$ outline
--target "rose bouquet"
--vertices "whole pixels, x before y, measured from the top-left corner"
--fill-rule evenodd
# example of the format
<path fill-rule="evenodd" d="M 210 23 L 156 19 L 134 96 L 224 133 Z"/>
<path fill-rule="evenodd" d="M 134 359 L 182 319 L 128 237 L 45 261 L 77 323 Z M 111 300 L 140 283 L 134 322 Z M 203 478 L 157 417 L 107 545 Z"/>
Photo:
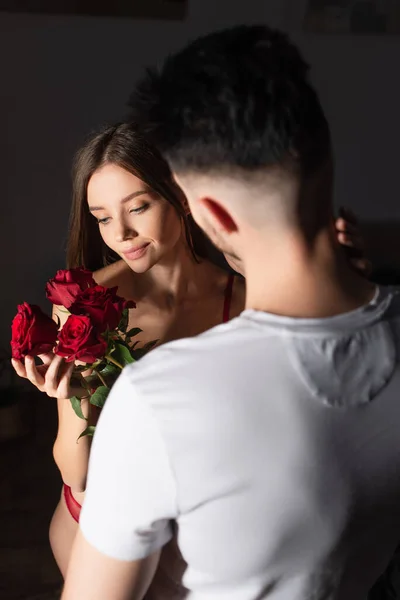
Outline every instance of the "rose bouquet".
<path fill-rule="evenodd" d="M 22 361 L 27 355 L 35 356 L 52 352 L 64 358 L 66 362 L 74 362 L 73 380 L 79 379 L 80 386 L 85 390 L 84 396 L 90 398 L 90 403 L 99 408 L 103 407 L 111 387 L 123 368 L 127 365 L 137 360 L 153 347 L 158 341 L 152 341 L 138 348 L 138 342 L 132 343 L 132 339 L 142 331 L 138 328 L 132 328 L 128 331 L 129 309 L 135 308 L 135 303 L 117 296 L 117 288 L 107 288 L 96 284 L 90 271 L 83 268 L 58 271 L 53 279 L 49 280 L 46 285 L 46 297 L 61 311 L 67 313 L 68 317 L 62 327 L 35 305 L 31 305 L 25 302 L 20 305 L 12 323 L 12 338 L 11 343 L 12 357 Z M 75 414 L 85 420 L 81 407 L 81 398 L 74 396 L 70 399 Z M 81 435 L 93 435 L 95 427 L 90 424 Z"/>

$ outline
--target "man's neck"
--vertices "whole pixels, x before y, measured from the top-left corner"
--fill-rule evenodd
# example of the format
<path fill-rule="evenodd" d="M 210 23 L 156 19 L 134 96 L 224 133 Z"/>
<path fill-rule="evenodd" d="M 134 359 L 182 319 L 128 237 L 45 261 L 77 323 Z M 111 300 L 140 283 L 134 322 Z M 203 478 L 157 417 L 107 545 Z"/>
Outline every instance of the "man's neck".
<path fill-rule="evenodd" d="M 324 318 L 352 311 L 368 303 L 374 296 L 375 286 L 352 268 L 342 248 L 337 244 L 333 232 L 327 230 L 321 232 L 311 245 L 297 235 L 281 236 L 275 244 L 270 238 L 270 243 L 254 245 L 245 262 L 247 295 L 246 300 L 246 308 L 284 316 L 302 318 Z"/>

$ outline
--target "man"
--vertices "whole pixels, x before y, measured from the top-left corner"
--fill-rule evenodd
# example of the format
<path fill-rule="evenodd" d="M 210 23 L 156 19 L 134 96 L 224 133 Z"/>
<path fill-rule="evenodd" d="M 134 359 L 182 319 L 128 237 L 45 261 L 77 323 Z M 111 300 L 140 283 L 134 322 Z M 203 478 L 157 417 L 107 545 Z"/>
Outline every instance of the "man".
<path fill-rule="evenodd" d="M 148 72 L 132 100 L 132 114 L 163 152 L 186 195 L 193 215 L 214 243 L 236 262 L 239 256 L 247 282 L 246 310 L 239 318 L 198 337 L 167 344 L 127 369 L 115 385 L 102 415 L 93 445 L 86 499 L 63 598 L 67 600 L 123 600 L 142 598 L 152 578 L 160 550 L 172 537 L 171 523 L 177 523 L 179 547 L 188 565 L 183 582 L 194 600 L 310 600 L 361 600 L 386 566 L 400 535 L 400 372 L 397 353 L 400 337 L 400 301 L 395 292 L 374 287 L 350 268 L 336 240 L 332 217 L 333 159 L 328 125 L 300 54 L 284 35 L 265 26 L 242 26 L 205 36 L 166 60 L 160 71 Z"/>

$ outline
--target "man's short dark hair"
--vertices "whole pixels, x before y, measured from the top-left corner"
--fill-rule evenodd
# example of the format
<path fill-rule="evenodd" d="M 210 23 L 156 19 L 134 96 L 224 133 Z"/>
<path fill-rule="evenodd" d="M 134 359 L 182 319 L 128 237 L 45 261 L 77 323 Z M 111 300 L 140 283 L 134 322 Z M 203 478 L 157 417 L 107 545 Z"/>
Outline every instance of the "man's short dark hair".
<path fill-rule="evenodd" d="M 137 86 L 129 101 L 130 118 L 136 122 L 165 156 L 175 171 L 253 171 L 270 166 L 283 165 L 298 167 L 303 175 L 314 172 L 330 155 L 331 149 L 329 128 L 317 95 L 309 80 L 309 66 L 285 34 L 265 26 L 239 26 L 204 36 L 187 45 L 184 49 L 168 57 L 160 68 L 148 70 Z"/>

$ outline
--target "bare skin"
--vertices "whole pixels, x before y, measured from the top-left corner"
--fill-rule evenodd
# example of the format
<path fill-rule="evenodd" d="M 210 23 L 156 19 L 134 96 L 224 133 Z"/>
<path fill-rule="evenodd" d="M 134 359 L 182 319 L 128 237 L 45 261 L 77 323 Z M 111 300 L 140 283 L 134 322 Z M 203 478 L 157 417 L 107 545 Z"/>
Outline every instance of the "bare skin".
<path fill-rule="evenodd" d="M 132 175 L 121 174 L 116 167 L 99 173 L 98 181 L 93 175 L 93 186 L 88 191 L 89 205 L 100 222 L 100 232 L 105 242 L 124 259 L 94 273 L 96 282 L 107 287 L 117 286 L 119 295 L 136 301 L 138 307 L 130 311 L 129 327 L 140 327 L 143 331 L 139 339 L 143 343 L 156 339 L 160 344 L 176 339 L 197 335 L 221 323 L 228 274 L 208 261 L 196 262 L 186 244 L 179 218 L 163 199 L 149 197 L 150 210 L 142 218 L 133 211 L 140 210 L 146 194 L 142 182 Z M 24 365 L 18 361 L 12 361 L 18 375 L 29 379 L 38 389 L 57 399 L 59 419 L 59 427 L 54 449 L 54 458 L 65 484 L 71 487 L 73 496 L 79 504 L 83 503 L 90 449 L 90 438 L 82 438 L 76 443 L 77 438 L 84 428 L 83 421 L 76 416 L 68 399 L 73 395 L 83 396 L 84 391 L 70 386 L 71 367 L 67 367 L 62 359 L 49 355 L 41 357 L 45 365 L 36 368 L 32 358 L 27 357 Z M 62 493 L 50 526 L 50 543 L 61 573 L 65 577 L 72 547 L 79 526 L 69 512 Z M 184 592 L 174 581 L 179 581 L 185 568 L 174 540 L 163 549 L 158 571 L 148 592 L 148 598 L 179 598 Z M 336 223 L 339 240 L 343 245 L 359 247 L 354 224 L 342 218 Z M 245 306 L 245 281 L 236 276 L 229 317 L 238 316 Z M 131 245 L 137 246 L 150 240 L 150 249 L 140 261 L 129 262 L 122 251 Z M 87 400 L 82 400 L 82 409 L 89 422 L 95 423 L 98 415 L 93 412 Z M 129 212 L 125 212 L 125 198 L 133 191 L 141 194 L 128 205 Z M 68 315 L 55 309 L 54 313 L 63 323 Z M 240 263 L 230 260 L 233 267 L 240 271 Z"/>
<path fill-rule="evenodd" d="M 144 333 L 139 337 L 141 344 L 156 339 L 162 343 L 183 337 L 194 336 L 222 322 L 223 305 L 228 274 L 205 260 L 198 265 L 193 259 L 191 266 L 193 270 L 192 275 L 199 284 L 179 299 L 159 288 L 150 273 L 140 274 L 134 273 L 125 262 L 119 261 L 95 273 L 94 277 L 97 283 L 109 287 L 117 286 L 119 294 L 127 299 L 134 299 L 137 303 L 137 308 L 130 311 L 129 327 L 140 327 Z M 73 496 L 79 504 L 83 503 L 90 447 L 90 438 L 82 438 L 76 443 L 77 438 L 84 428 L 83 421 L 76 416 L 68 399 L 58 398 L 59 429 L 53 451 L 56 464 L 59 468 L 64 482 L 71 487 Z M 63 492 L 52 519 L 50 527 L 50 542 L 54 556 L 64 578 L 65 576 L 73 543 L 78 529 L 78 524 L 72 517 L 66 505 Z M 237 277 L 234 284 L 230 313 L 230 318 L 237 316 L 244 308 L 245 288 L 243 280 Z M 165 571 L 175 570 L 179 557 L 176 546 L 172 543 L 163 550 L 160 568 L 164 573 L 163 588 L 165 594 Z M 45 386 L 44 379 L 39 370 L 32 366 L 29 379 L 41 389 Z M 98 415 L 90 413 L 90 406 L 86 400 L 82 400 L 83 413 L 94 423 Z M 19 375 L 27 377 L 20 364 L 13 362 Z M 54 312 L 64 322 L 67 315 L 56 310 Z M 82 394 L 80 389 L 72 389 L 67 395 Z M 51 362 L 59 362 L 61 372 L 64 363 L 57 358 Z M 153 586 L 159 586 L 157 575 Z M 155 594 L 151 587 L 148 594 Z M 175 589 L 175 585 L 170 581 L 170 585 Z"/>

